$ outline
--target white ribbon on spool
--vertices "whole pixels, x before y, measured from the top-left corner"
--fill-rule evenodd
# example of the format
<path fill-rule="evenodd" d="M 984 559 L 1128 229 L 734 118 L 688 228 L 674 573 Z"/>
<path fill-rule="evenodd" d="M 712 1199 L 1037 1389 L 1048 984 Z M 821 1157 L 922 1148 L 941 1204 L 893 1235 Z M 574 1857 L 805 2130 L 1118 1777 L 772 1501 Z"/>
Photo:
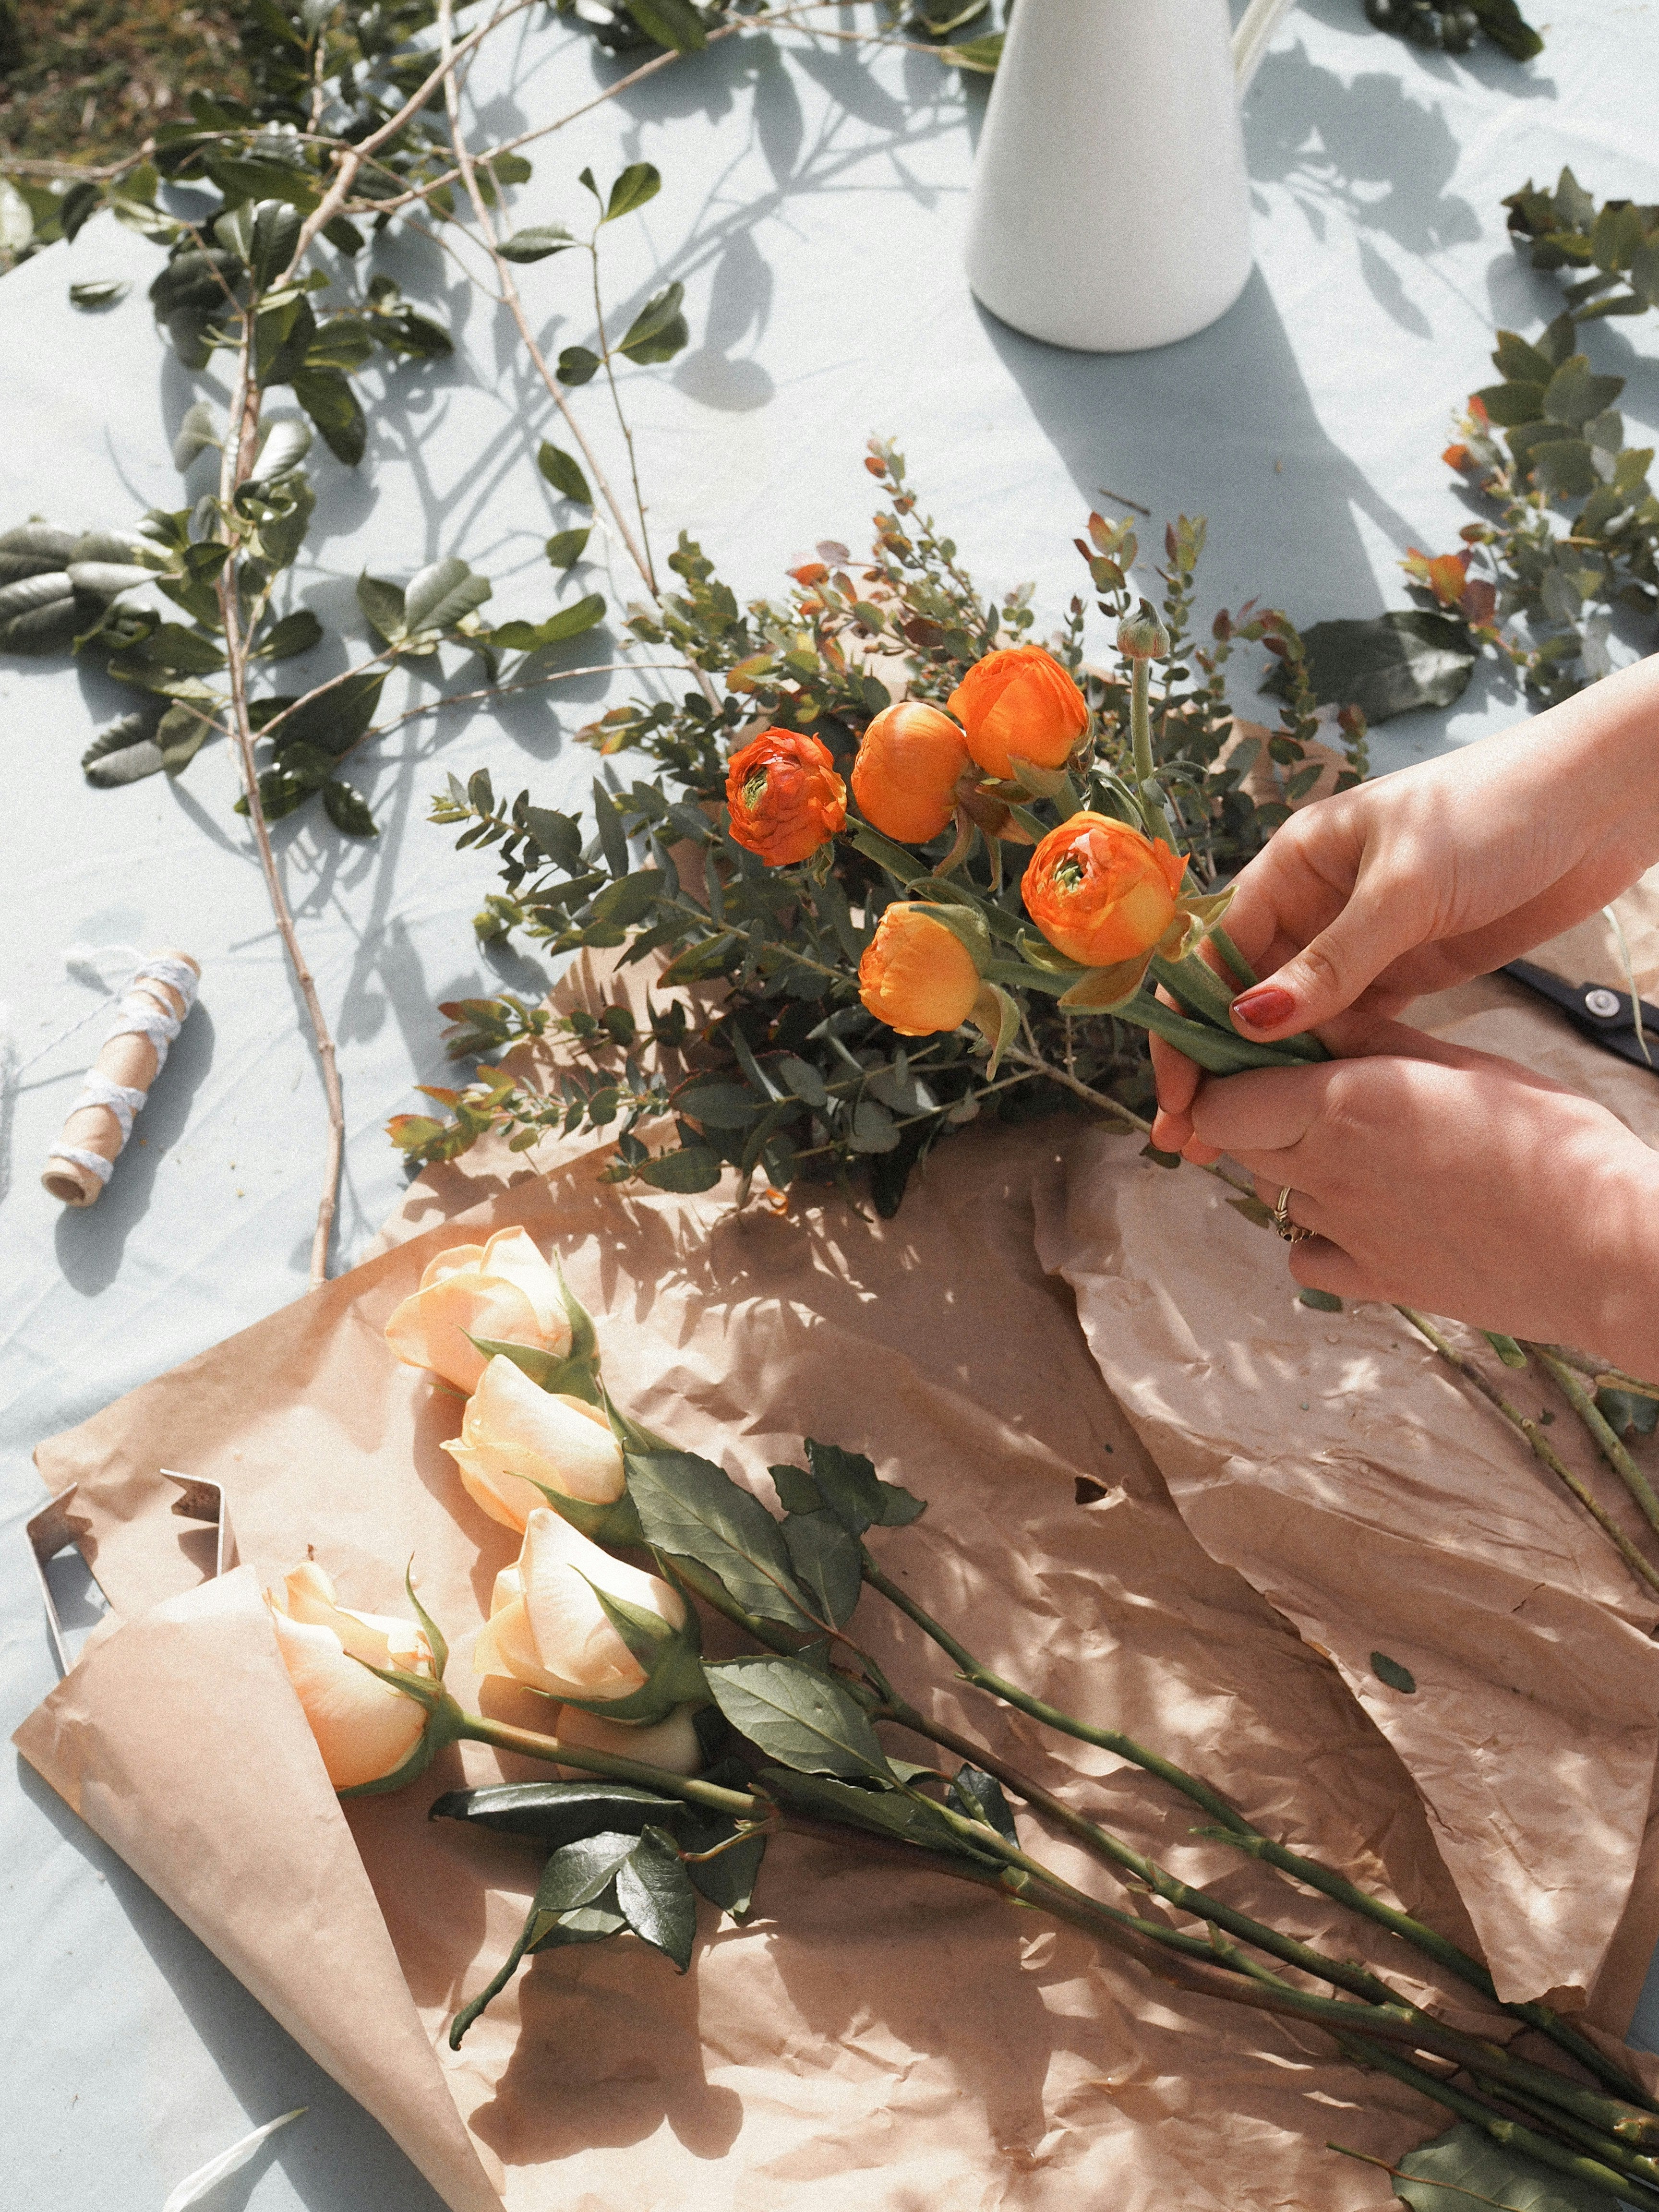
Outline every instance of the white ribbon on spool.
<path fill-rule="evenodd" d="M 42 1180 L 46 1188 L 67 1205 L 90 1206 L 110 1180 L 115 1160 L 131 1136 L 132 1123 L 195 1001 L 200 971 L 188 957 L 167 954 L 148 957 L 129 946 L 94 948 L 76 945 L 65 950 L 65 966 L 71 972 L 105 983 L 99 962 L 131 954 L 136 960 L 100 1049 L 99 1060 L 88 1073 L 65 1121 L 64 1139 L 52 1148 Z M 116 1140 L 112 1154 L 69 1143 L 67 1135 L 77 1115 L 94 1108 L 107 1110 L 114 1123 Z M 130 1050 L 115 1054 L 110 1065 L 102 1064 L 112 1046 L 128 1036 L 143 1038 L 155 1063 L 142 1084 L 117 1080 L 118 1073 L 142 1073 Z M 33 1056 L 36 1060 L 96 1016 L 97 1008 L 60 1033 Z"/>

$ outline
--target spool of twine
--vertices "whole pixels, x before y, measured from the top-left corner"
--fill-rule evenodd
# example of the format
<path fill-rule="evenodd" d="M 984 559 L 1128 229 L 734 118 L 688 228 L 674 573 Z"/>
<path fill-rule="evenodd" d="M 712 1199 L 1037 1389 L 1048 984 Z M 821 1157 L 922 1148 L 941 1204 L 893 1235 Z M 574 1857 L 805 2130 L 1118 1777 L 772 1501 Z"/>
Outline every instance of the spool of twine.
<path fill-rule="evenodd" d="M 97 1202 L 129 1135 L 133 1117 L 140 1109 L 196 997 L 200 964 L 189 954 L 172 950 L 153 956 L 138 968 L 119 1002 L 109 1030 L 40 1179 L 46 1191 L 69 1206 L 83 1209 Z"/>

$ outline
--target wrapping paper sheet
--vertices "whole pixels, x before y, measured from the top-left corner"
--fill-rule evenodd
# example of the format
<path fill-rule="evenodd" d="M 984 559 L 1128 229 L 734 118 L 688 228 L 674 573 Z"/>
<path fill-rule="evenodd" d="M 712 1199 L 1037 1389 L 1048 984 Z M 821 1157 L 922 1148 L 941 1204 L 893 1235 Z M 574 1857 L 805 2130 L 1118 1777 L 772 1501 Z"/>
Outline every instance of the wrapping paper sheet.
<path fill-rule="evenodd" d="M 22 1750 L 390 2129 L 458 2212 L 483 2212 L 495 2184 L 512 2212 L 779 2206 L 813 2212 L 1061 2207 L 1346 2212 L 1391 2201 L 1376 2172 L 1330 2156 L 1327 2138 L 1395 2156 L 1438 2124 L 1407 2092 L 1350 2074 L 1310 2035 L 1152 1982 L 1141 1969 L 930 1875 L 866 1868 L 832 1847 L 793 1839 L 773 1850 L 751 1927 L 705 1924 L 689 1978 L 623 1943 L 536 1960 L 452 2059 L 441 2045 L 447 2018 L 503 1955 L 539 1870 L 533 1849 L 428 1826 L 426 1805 L 464 1771 L 457 1753 L 399 1796 L 337 1807 L 301 1730 L 255 1589 L 313 1544 L 349 1602 L 390 1608 L 411 1547 L 424 1599 L 458 1644 L 451 1679 L 468 1695 L 467 1643 L 513 1540 L 472 1509 L 439 1450 L 455 1406 L 383 1352 L 380 1327 L 436 1248 L 516 1219 L 559 1249 L 600 1324 L 613 1386 L 633 1412 L 751 1479 L 810 1431 L 865 1449 L 933 1503 L 921 1523 L 883 1539 L 884 1558 L 933 1611 L 968 1628 L 986 1659 L 1079 1711 L 1112 1718 L 1220 1783 L 1269 1830 L 1332 1857 L 1467 1942 L 1473 1935 L 1405 1769 L 1331 1667 L 1188 1534 L 1091 1360 L 1066 1292 L 1038 1266 L 1028 1191 L 1061 1164 L 1065 1130 L 967 1135 L 932 1163 L 924 1205 L 872 1225 L 834 1207 L 793 1220 L 734 1216 L 708 1201 L 622 1200 L 594 1183 L 592 1155 L 500 1189 L 488 1166 L 415 1188 L 410 1212 L 440 1223 L 42 1448 L 48 1482 L 78 1481 L 95 1570 L 128 1625 L 102 1637 L 20 1735 Z M 1192 1808 L 1102 1753 L 1069 1747 L 949 1684 L 909 1626 L 867 1600 L 859 1625 L 910 1691 L 1194 1879 L 1411 1980 L 1406 1954 L 1192 1831 Z M 248 1573 L 193 1595 L 199 1543 L 165 1510 L 159 1463 L 224 1480 Z M 473 1779 L 512 1769 L 468 1747 Z M 1065 1872 L 1096 1881 L 1066 1846 L 1050 1847 Z"/>
<path fill-rule="evenodd" d="M 1566 2001 L 1596 1971 L 1642 1851 L 1659 1735 L 1659 1664 L 1654 1605 L 1585 1514 L 1389 1307 L 1361 1306 L 1335 1316 L 1300 1306 L 1277 1249 L 1226 1203 L 1231 1194 L 1212 1177 L 1152 1173 L 1116 1139 L 1095 1133 L 1077 1144 L 1039 1194 L 1040 1246 L 1046 1264 L 1071 1283 L 1101 1372 L 1159 1467 L 1185 1522 L 1211 1555 L 1236 1568 L 1334 1662 L 1409 1768 L 1503 1994 L 1531 1996 L 1553 1981 Z M 1485 978 L 1420 1005 L 1419 1024 L 1469 1048 L 1506 1054 L 1601 1098 L 1645 1140 L 1659 1145 L 1659 1080 L 1581 1042 L 1564 1018 L 1504 978 Z M 1551 1439 L 1634 1535 L 1646 1526 L 1547 1383 L 1506 1376 L 1510 1394 L 1558 1410 Z M 1600 916 L 1541 950 L 1539 961 L 1572 980 L 1626 983 L 1613 930 Z M 1651 997 L 1659 981 L 1659 873 L 1620 902 L 1626 945 L 1638 987 Z M 1376 1651 L 1407 1667 L 1418 1687 L 1407 1696 L 1378 1677 Z"/>

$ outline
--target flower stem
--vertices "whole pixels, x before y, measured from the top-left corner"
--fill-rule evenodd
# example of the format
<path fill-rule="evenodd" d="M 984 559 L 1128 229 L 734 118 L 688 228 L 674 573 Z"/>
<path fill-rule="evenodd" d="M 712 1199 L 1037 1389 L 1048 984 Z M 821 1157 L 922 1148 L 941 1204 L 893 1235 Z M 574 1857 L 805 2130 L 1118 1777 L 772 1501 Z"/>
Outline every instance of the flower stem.
<path fill-rule="evenodd" d="M 1547 1346 L 1529 1343 L 1525 1348 L 1537 1358 L 1565 1395 L 1603 1457 L 1620 1477 L 1651 1528 L 1659 1530 L 1659 1501 L 1646 1478 L 1571 1368 Z"/>
<path fill-rule="evenodd" d="M 586 1746 L 567 1743 L 559 1738 L 462 1711 L 456 1732 L 460 1737 L 678 1797 L 730 1816 L 750 1820 L 764 1819 L 771 1809 L 769 1802 L 752 1794 L 730 1790 Z"/>

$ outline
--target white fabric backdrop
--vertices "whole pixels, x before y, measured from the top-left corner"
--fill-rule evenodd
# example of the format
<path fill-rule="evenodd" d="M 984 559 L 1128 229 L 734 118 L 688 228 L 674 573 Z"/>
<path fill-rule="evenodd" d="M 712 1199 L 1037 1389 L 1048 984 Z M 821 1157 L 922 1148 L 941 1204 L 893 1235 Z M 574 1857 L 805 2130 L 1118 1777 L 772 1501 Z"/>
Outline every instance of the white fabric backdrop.
<path fill-rule="evenodd" d="M 1259 269 L 1238 305 L 1210 332 L 1159 354 L 1103 359 L 1051 352 L 999 327 L 973 306 L 958 264 L 981 90 L 919 57 L 757 36 L 674 70 L 540 146 L 517 221 L 577 214 L 576 173 L 648 158 L 665 173 L 660 199 L 612 233 L 611 297 L 624 313 L 670 276 L 686 282 L 693 350 L 626 380 L 659 553 L 683 526 L 700 536 L 741 594 L 765 592 L 824 535 L 859 546 L 872 503 L 862 441 L 892 434 L 971 568 L 1000 589 L 1030 577 L 1056 617 L 1083 574 L 1069 542 L 1101 489 L 1211 521 L 1203 611 L 1256 593 L 1305 621 L 1407 604 L 1397 561 L 1409 544 L 1444 550 L 1466 513 L 1438 457 L 1450 407 L 1486 378 L 1494 325 L 1534 331 L 1555 309 L 1557 286 L 1522 268 L 1505 240 L 1500 196 L 1568 162 L 1595 194 L 1659 199 L 1659 13 L 1626 0 L 1558 9 L 1539 64 L 1433 57 L 1370 32 L 1356 0 L 1309 0 L 1279 32 L 1246 110 Z M 76 765 L 92 731 L 125 704 L 115 685 L 58 664 L 0 663 L 2 998 L 22 1059 L 94 1000 L 61 959 L 71 941 L 185 946 L 204 962 L 202 999 L 100 1205 L 64 1214 L 36 1180 L 99 1026 L 30 1066 L 0 1104 L 0 1646 L 8 1730 L 53 1678 L 21 1527 L 41 1498 L 28 1456 L 36 1440 L 303 1291 L 324 1122 L 319 1081 L 240 823 L 228 752 L 210 749 L 181 781 L 93 792 Z M 304 2100 L 313 2107 L 220 2202 L 262 2212 L 433 2212 L 437 2202 L 373 2124 L 325 2080 L 167 1912 L 26 1772 L 3 1778 L 10 2162 L 31 2203 L 157 2207 L 179 2177 L 256 2121 Z M 360 1254 L 404 1183 L 382 1124 L 443 1069 L 434 1001 L 470 991 L 540 986 L 538 961 L 479 956 L 468 926 L 492 873 L 423 819 L 442 773 L 488 764 L 500 788 L 575 805 L 595 766 L 569 732 L 633 687 L 595 679 L 467 719 L 464 711 L 411 724 L 351 775 L 374 799 L 383 835 L 365 849 L 301 817 L 276 833 L 301 931 L 339 1042 L 350 1136 L 336 1269 Z M 556 513 L 532 459 L 550 408 L 522 368 L 514 333 L 417 242 L 383 252 L 411 292 L 442 291 L 460 349 L 454 364 L 397 372 L 359 471 L 318 459 L 319 525 L 298 578 L 300 598 L 358 637 L 352 582 L 459 551 L 495 578 L 499 616 L 548 612 L 556 589 L 539 551 Z M 164 352 L 143 296 L 159 253 L 103 217 L 0 284 L 0 520 L 130 527 L 149 505 L 183 503 L 168 447 L 197 386 Z M 479 95 L 496 133 L 559 114 L 616 72 L 587 43 L 538 14 L 520 19 Z M 1374 746 L 1385 768 L 1514 720 L 1515 701 L 1480 674 L 1455 713 L 1389 724 Z M 1600 325 L 1589 341 L 1597 365 L 1626 375 L 1629 435 L 1659 422 L 1659 337 L 1648 325 Z M 554 347 L 591 336 L 574 256 L 522 272 Z M 127 301 L 102 316 L 70 307 L 70 278 L 131 276 Z"/>

